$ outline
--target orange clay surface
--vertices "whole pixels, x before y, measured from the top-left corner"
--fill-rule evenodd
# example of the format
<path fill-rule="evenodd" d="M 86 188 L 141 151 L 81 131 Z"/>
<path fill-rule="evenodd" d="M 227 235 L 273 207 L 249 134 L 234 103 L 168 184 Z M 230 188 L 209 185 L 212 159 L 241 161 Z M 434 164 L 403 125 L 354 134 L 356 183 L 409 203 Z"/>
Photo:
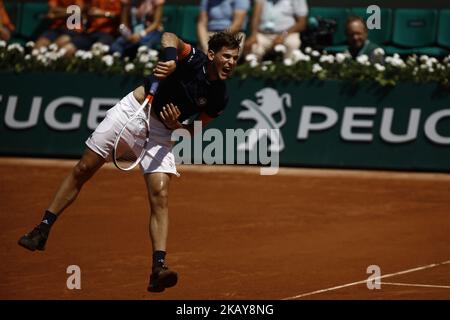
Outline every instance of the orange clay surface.
<path fill-rule="evenodd" d="M 151 262 L 151 247 L 148 235 L 149 208 L 144 182 L 138 170 L 128 173 L 121 172 L 109 165 L 105 166 L 84 187 L 76 202 L 60 217 L 52 231 L 45 251 L 30 252 L 17 245 L 17 239 L 37 224 L 59 184 L 74 164 L 75 160 L 51 160 L 0 158 L 0 299 L 317 299 L 450 299 L 450 174 L 339 170 L 283 169 L 275 176 L 260 176 L 257 167 L 236 167 L 180 166 L 181 177 L 172 179 L 170 190 L 170 225 L 167 264 L 179 273 L 179 284 L 161 293 L 146 292 Z M 366 272 L 369 265 L 379 265 L 382 275 L 391 275 L 381 279 L 381 289 L 369 290 L 364 280 L 370 276 Z M 81 268 L 81 290 L 68 290 L 66 268 L 74 264 Z M 420 269 L 398 274 L 416 268 Z"/>

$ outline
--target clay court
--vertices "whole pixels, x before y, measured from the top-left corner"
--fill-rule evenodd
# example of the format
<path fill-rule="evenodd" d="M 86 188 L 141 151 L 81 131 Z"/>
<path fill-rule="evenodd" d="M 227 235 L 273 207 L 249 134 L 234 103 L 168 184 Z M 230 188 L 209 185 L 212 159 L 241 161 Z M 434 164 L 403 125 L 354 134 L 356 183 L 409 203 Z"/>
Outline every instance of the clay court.
<path fill-rule="evenodd" d="M 92 180 L 86 184 L 77 201 L 61 217 L 52 232 L 45 251 L 32 253 L 17 245 L 18 238 L 37 223 L 59 184 L 75 161 L 0 158 L 0 208 L 1 214 L 0 299 L 450 299 L 450 174 L 308 169 L 281 169 L 277 176 L 260 176 L 257 167 L 230 167 L 182 166 L 179 170 L 182 176 L 173 179 L 170 191 L 170 229 L 168 251 L 168 264 L 179 273 L 179 285 L 159 294 L 146 292 L 151 260 L 151 250 L 147 227 L 149 217 L 145 186 L 139 172 L 123 173 L 110 166 L 103 167 Z M 69 290 L 66 286 L 68 265 L 78 265 L 81 269 L 81 290 Z M 368 290 L 365 280 L 370 276 L 365 271 L 370 264 L 381 267 L 381 289 Z"/>

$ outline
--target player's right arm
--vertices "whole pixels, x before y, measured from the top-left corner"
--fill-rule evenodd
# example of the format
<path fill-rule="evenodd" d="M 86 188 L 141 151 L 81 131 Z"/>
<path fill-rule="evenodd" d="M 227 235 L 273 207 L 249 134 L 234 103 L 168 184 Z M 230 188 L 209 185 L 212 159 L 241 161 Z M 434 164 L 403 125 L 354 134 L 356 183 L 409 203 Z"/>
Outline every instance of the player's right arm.
<path fill-rule="evenodd" d="M 186 44 L 173 33 L 165 32 L 162 36 L 161 42 L 162 52 L 162 59 L 158 62 L 156 67 L 153 73 L 153 75 L 160 79 L 162 79 L 168 76 L 175 71 L 176 67 L 176 60 L 182 60 L 188 56 L 191 50 L 191 46 L 188 44 Z"/>

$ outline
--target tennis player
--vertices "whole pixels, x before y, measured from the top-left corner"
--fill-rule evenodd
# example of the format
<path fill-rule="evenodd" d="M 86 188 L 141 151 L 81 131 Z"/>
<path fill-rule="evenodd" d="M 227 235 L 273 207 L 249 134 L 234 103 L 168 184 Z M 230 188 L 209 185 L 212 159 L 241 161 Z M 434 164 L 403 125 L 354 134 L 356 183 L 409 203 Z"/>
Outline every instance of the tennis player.
<path fill-rule="evenodd" d="M 228 99 L 224 80 L 230 77 L 238 58 L 240 41 L 239 36 L 225 32 L 220 32 L 213 35 L 208 42 L 209 48 L 207 54 L 184 42 L 173 33 L 163 33 L 161 44 L 163 57 L 157 65 L 152 76 L 146 79 L 144 86 L 140 86 L 126 96 L 107 112 L 106 116 L 86 142 L 87 147 L 82 157 L 62 183 L 46 211 L 39 225 L 19 239 L 19 244 L 32 251 L 45 249 L 50 230 L 57 218 L 76 198 L 83 186 L 105 162 L 110 161 L 115 138 L 127 118 L 134 113 L 144 101 L 155 78 L 161 82 L 153 101 L 150 122 L 149 142 L 146 148 L 146 153 L 140 164 L 147 188 L 151 211 L 149 229 L 153 252 L 153 264 L 148 289 L 152 292 L 162 292 L 166 288 L 174 286 L 178 280 L 177 273 L 169 269 L 165 263 L 168 232 L 168 195 L 171 176 L 178 176 L 172 149 L 171 133 L 175 129 L 184 128 L 193 133 L 193 124 L 187 125 L 181 123 L 192 117 L 202 121 L 203 127 L 219 115 L 225 109 Z"/>

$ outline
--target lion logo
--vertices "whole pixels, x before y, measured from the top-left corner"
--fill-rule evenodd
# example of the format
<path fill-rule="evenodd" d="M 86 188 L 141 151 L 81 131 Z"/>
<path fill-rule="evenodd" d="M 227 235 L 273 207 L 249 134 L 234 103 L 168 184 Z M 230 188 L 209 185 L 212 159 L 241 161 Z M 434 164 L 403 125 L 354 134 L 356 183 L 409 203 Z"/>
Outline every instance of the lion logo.
<path fill-rule="evenodd" d="M 241 143 L 237 146 L 238 150 L 252 151 L 259 140 L 267 136 L 270 141 L 270 145 L 269 150 L 272 152 L 281 152 L 285 147 L 283 138 L 281 134 L 280 130 L 276 130 L 277 134 L 273 135 L 267 135 L 268 130 L 258 130 L 261 129 L 279 129 L 284 125 L 286 121 L 285 106 L 291 108 L 291 98 L 290 94 L 286 93 L 280 96 L 275 89 L 268 87 L 260 90 L 255 94 L 256 98 L 256 103 L 248 98 L 240 103 L 246 109 L 238 113 L 237 119 L 250 120 L 254 120 L 256 123 L 252 131 L 249 135 L 246 142 Z M 275 120 L 275 116 L 279 114 L 279 121 Z"/>

